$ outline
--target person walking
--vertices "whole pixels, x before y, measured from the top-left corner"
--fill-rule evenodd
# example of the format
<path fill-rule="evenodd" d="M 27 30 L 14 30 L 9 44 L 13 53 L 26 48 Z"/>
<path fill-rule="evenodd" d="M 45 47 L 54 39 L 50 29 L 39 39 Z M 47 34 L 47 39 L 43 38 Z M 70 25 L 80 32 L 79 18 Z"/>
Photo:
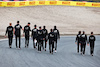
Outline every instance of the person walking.
<path fill-rule="evenodd" d="M 6 30 L 5 37 L 6 37 L 7 32 L 8 34 L 8 38 L 9 42 L 8 40 L 9 44 L 9 48 L 11 48 L 13 39 L 13 30 L 12 23 L 9 23 L 9 25 Z"/>

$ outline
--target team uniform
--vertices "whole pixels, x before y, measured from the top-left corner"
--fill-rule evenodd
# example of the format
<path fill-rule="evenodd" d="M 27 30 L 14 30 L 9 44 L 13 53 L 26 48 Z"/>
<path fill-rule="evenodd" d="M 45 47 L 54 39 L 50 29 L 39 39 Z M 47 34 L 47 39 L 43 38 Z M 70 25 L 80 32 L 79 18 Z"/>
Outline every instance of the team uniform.
<path fill-rule="evenodd" d="M 48 36 L 48 32 L 47 29 L 42 29 L 43 33 L 43 40 L 44 38 L 42 45 L 43 49 L 44 47 L 44 45 L 43 45 L 45 41 L 45 51 L 46 49 Z"/>
<path fill-rule="evenodd" d="M 85 51 L 87 39 L 87 35 L 86 34 L 82 34 L 81 37 L 81 41 L 80 39 L 81 43 L 81 54 L 85 54 Z"/>
<path fill-rule="evenodd" d="M 94 35 L 90 35 L 89 37 L 90 49 L 90 54 L 93 55 L 94 51 L 95 40 L 96 40 L 95 36 Z"/>
<path fill-rule="evenodd" d="M 50 54 L 52 52 L 53 55 L 54 42 L 55 40 L 55 34 L 52 32 L 51 31 L 48 35 L 49 43 L 49 48 Z"/>
<path fill-rule="evenodd" d="M 42 51 L 41 50 L 43 39 L 43 31 L 42 30 L 38 30 L 37 33 L 38 33 L 37 37 L 38 45 L 38 51 Z"/>
<path fill-rule="evenodd" d="M 54 29 L 53 31 L 55 35 L 55 47 L 54 45 L 55 49 L 56 51 L 57 49 L 57 39 L 60 38 L 59 30 L 58 29 Z"/>
<path fill-rule="evenodd" d="M 17 38 L 19 38 L 19 47 L 20 49 L 20 45 L 21 33 L 22 26 L 18 24 L 16 25 L 15 25 L 14 29 L 15 27 L 15 31 L 16 43 L 16 48 L 18 48 L 17 43 Z"/>
<path fill-rule="evenodd" d="M 33 39 L 33 46 L 35 49 L 37 45 L 37 41 L 35 46 L 35 40 L 37 40 L 37 36 L 38 32 L 37 34 L 38 29 L 34 28 L 33 30 L 32 28 L 32 35 L 31 35 Z"/>
<path fill-rule="evenodd" d="M 25 48 L 27 46 L 28 47 L 29 46 L 29 42 L 30 32 L 31 30 L 29 26 L 27 24 L 24 28 L 25 38 Z"/>
<path fill-rule="evenodd" d="M 8 26 L 6 30 L 5 36 L 8 32 L 9 45 L 10 49 L 11 48 L 13 36 L 13 27 L 12 26 Z"/>
<path fill-rule="evenodd" d="M 79 52 L 79 43 L 82 43 L 80 42 L 81 38 L 81 34 L 79 34 L 76 36 L 77 48 L 77 52 Z"/>

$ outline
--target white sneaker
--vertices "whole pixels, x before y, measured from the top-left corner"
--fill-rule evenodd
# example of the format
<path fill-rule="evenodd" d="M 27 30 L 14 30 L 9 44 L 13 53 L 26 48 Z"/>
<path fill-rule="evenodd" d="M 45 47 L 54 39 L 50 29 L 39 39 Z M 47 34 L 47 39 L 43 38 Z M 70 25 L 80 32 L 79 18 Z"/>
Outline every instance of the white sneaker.
<path fill-rule="evenodd" d="M 56 49 L 55 52 L 56 53 L 57 53 Z"/>

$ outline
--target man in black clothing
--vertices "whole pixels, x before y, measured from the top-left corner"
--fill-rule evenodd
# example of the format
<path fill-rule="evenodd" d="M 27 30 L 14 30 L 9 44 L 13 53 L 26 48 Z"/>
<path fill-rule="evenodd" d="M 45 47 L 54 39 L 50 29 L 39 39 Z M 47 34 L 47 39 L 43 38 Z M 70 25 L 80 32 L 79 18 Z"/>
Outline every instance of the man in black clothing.
<path fill-rule="evenodd" d="M 26 45 L 28 49 L 29 43 L 30 31 L 31 31 L 30 27 L 30 23 L 29 23 L 24 27 L 24 31 L 23 31 L 25 34 L 25 47 L 26 49 Z"/>
<path fill-rule="evenodd" d="M 34 29 L 32 29 L 32 33 L 31 36 L 33 39 L 33 47 L 36 48 L 37 44 L 36 40 L 37 42 L 37 35 L 38 33 L 37 32 L 38 30 L 36 25 L 34 25 Z M 36 46 L 35 44 L 36 41 Z"/>
<path fill-rule="evenodd" d="M 79 31 L 78 35 L 76 37 L 76 41 L 75 41 L 77 45 L 77 51 L 79 54 L 79 45 L 81 38 L 81 31 Z"/>
<path fill-rule="evenodd" d="M 19 50 L 20 48 L 20 44 L 21 32 L 21 28 L 23 31 L 21 24 L 20 26 L 19 21 L 17 21 L 17 23 L 14 28 L 14 31 L 16 39 L 16 48 L 18 48 L 17 43 L 17 38 L 19 38 Z"/>
<path fill-rule="evenodd" d="M 83 31 L 83 34 L 81 36 L 81 41 L 80 39 L 81 45 L 81 54 L 85 55 L 85 51 L 87 39 L 87 34 L 86 36 L 85 31 Z"/>
<path fill-rule="evenodd" d="M 93 32 L 91 32 L 91 35 L 89 37 L 90 48 L 90 52 L 91 56 L 93 56 L 94 50 L 95 41 L 96 39 L 94 35 L 93 36 Z"/>
<path fill-rule="evenodd" d="M 55 52 L 58 52 L 56 51 L 57 49 L 57 40 L 61 38 L 60 37 L 59 31 L 55 25 L 53 31 L 55 35 L 55 44 L 54 42 L 55 46 L 54 45 L 55 48 Z"/>
<path fill-rule="evenodd" d="M 42 28 L 43 34 L 43 40 L 44 38 L 42 45 L 42 46 L 44 49 L 44 45 L 43 45 L 45 41 L 45 52 L 46 50 L 47 42 L 48 32 L 45 25 L 44 27 L 43 25 L 43 30 Z"/>
<path fill-rule="evenodd" d="M 5 36 L 5 38 L 7 33 L 8 33 L 9 45 L 10 49 L 11 48 L 13 36 L 13 30 L 12 23 L 9 23 L 9 25 L 6 30 Z"/>
<path fill-rule="evenodd" d="M 37 37 L 38 43 L 38 51 L 41 51 L 41 48 L 43 40 L 43 32 L 40 26 L 39 29 L 37 33 L 38 33 Z"/>
<path fill-rule="evenodd" d="M 55 35 L 52 29 L 49 31 L 51 31 L 48 35 L 49 43 L 49 47 L 50 53 L 54 54 L 53 53 L 54 43 L 55 39 Z"/>

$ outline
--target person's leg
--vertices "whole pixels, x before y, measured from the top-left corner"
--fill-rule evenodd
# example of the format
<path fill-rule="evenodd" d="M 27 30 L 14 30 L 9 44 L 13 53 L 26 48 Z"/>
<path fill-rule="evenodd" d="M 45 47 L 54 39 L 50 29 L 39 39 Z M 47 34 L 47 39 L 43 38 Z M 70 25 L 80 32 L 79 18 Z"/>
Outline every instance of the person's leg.
<path fill-rule="evenodd" d="M 25 49 L 26 47 L 27 41 L 25 36 L 25 38 Z"/>
<path fill-rule="evenodd" d="M 94 43 L 93 42 L 91 46 L 92 48 L 91 53 L 93 56 L 94 50 Z"/>
<path fill-rule="evenodd" d="M 17 36 L 15 36 L 16 38 L 16 48 L 18 48 L 17 43 Z"/>
<path fill-rule="evenodd" d="M 77 43 L 77 51 L 79 54 L 79 43 Z"/>
<path fill-rule="evenodd" d="M 83 50 L 84 48 L 83 53 L 84 54 L 85 54 L 86 42 L 83 46 Z"/>
<path fill-rule="evenodd" d="M 54 42 L 52 42 L 52 54 L 53 54 Z"/>
<path fill-rule="evenodd" d="M 29 45 L 29 38 L 27 41 L 27 48 Z"/>
<path fill-rule="evenodd" d="M 21 45 L 20 42 L 21 37 L 19 35 L 19 49 Z"/>
<path fill-rule="evenodd" d="M 40 52 L 42 47 L 43 47 L 42 44 L 43 40 L 41 40 L 40 43 Z"/>
<path fill-rule="evenodd" d="M 11 49 L 13 37 L 11 37 L 10 40 L 11 40 L 10 43 L 10 47 Z"/>
<path fill-rule="evenodd" d="M 43 49 L 44 51 L 44 40 L 41 40 L 41 46 Z"/>
<path fill-rule="evenodd" d="M 81 42 L 81 55 L 83 51 L 83 44 Z"/>
<path fill-rule="evenodd" d="M 92 56 L 92 46 L 90 42 L 90 53 Z"/>
<path fill-rule="evenodd" d="M 29 45 L 29 36 L 27 36 L 27 49 Z"/>
<path fill-rule="evenodd" d="M 55 52 L 57 49 L 57 39 L 55 42 Z"/>
<path fill-rule="evenodd" d="M 8 38 L 9 48 L 10 46 L 10 37 L 8 37 Z"/>
<path fill-rule="evenodd" d="M 38 43 L 38 52 L 39 50 L 39 41 Z"/>
<path fill-rule="evenodd" d="M 94 42 L 93 45 L 93 53 L 91 54 L 94 54 Z"/>
<path fill-rule="evenodd" d="M 11 49 L 12 41 L 12 37 L 9 37 L 9 46 Z"/>
<path fill-rule="evenodd" d="M 46 52 L 47 41 L 46 39 L 45 42 L 45 50 Z"/>
<path fill-rule="evenodd" d="M 49 50 L 51 54 L 51 43 L 49 41 Z"/>
<path fill-rule="evenodd" d="M 33 38 L 33 48 L 37 48 L 35 46 L 35 38 Z"/>

